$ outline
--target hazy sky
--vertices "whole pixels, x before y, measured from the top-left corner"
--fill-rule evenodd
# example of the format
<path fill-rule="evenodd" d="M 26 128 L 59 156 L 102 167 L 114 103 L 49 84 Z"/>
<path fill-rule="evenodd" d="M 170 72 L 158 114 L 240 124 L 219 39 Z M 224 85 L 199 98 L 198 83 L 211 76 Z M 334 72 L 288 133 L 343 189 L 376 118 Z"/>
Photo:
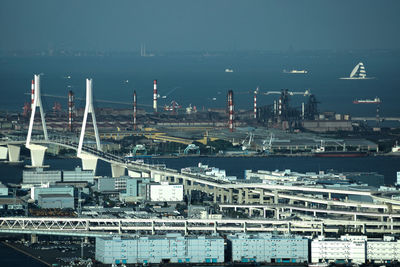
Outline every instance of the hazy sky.
<path fill-rule="evenodd" d="M 148 50 L 165 51 L 200 50 L 204 51 L 223 50 L 286 50 L 290 47 L 297 49 L 351 49 L 400 48 L 400 0 L 394 0 L 248 0 L 145 0 L 141 1 L 129 0 L 0 0 L 0 50 L 36 50 L 59 49 L 120 51 L 140 50 L 140 43 L 146 43 Z"/>

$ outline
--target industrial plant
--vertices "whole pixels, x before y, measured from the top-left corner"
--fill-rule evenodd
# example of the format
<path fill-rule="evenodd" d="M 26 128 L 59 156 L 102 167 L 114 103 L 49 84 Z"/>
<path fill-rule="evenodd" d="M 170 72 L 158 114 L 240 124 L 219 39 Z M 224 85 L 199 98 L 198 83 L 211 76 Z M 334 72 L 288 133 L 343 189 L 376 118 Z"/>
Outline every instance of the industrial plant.
<path fill-rule="evenodd" d="M 191 106 L 184 109 L 174 101 L 163 109 L 158 107 L 157 79 L 153 83 L 153 95 L 151 108 L 140 108 L 145 98 L 133 91 L 131 108 L 95 108 L 93 79 L 86 79 L 85 108 L 77 108 L 75 94 L 70 89 L 66 97 L 68 111 L 55 104 L 53 112 L 45 113 L 42 100 L 40 75 L 35 75 L 31 85 L 31 103 L 25 105 L 24 114 L 18 114 L 9 127 L 2 128 L 3 137 L 0 143 L 0 155 L 5 164 L 25 165 L 20 182 L 1 186 L 0 233 L 15 241 L 4 244 L 35 254 L 48 249 L 58 255 L 55 249 L 58 245 L 48 248 L 53 236 L 64 236 L 75 246 L 80 246 L 81 256 L 77 255 L 79 248 L 70 252 L 85 266 L 171 264 L 231 265 L 264 263 L 326 266 L 330 264 L 395 264 L 399 261 L 400 205 L 400 172 L 397 173 L 397 186 L 386 186 L 384 175 L 374 172 L 319 171 L 302 173 L 290 170 L 245 170 L 244 177 L 231 176 L 224 170 L 201 163 L 176 170 L 163 164 L 148 163 L 145 159 L 163 157 L 177 158 L 186 157 L 254 157 L 292 156 L 296 155 L 322 157 L 365 157 L 382 153 L 377 143 L 359 136 L 355 138 L 337 137 L 331 133 L 344 132 L 355 132 L 356 121 L 348 114 L 320 113 L 317 99 L 309 90 L 298 92 L 285 89 L 280 91 L 264 91 L 260 89 L 242 94 L 254 97 L 254 106 L 246 110 L 235 109 L 234 90 L 227 91 L 226 108 L 200 110 Z M 46 155 L 68 158 L 78 158 L 82 164 L 73 170 L 49 169 L 45 159 Z M 256 98 L 262 94 L 279 96 L 273 103 L 262 106 Z M 110 163 L 111 175 L 99 175 L 98 160 Z M 291 105 L 291 97 L 306 97 L 300 109 Z M 53 264 L 71 264 L 70 260 L 61 256 L 50 258 Z"/>

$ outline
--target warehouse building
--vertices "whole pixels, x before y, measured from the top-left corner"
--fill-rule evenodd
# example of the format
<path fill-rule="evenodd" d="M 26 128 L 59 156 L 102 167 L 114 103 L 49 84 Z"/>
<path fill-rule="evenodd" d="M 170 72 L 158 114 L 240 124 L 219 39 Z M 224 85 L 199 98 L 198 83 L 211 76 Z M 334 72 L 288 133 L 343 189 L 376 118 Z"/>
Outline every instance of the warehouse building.
<path fill-rule="evenodd" d="M 141 263 L 145 264 L 154 263 L 220 263 L 224 262 L 224 239 L 218 236 L 183 236 L 179 234 L 168 234 L 164 236 L 157 236 L 122 238 L 118 236 L 107 238 L 96 238 L 96 248 L 95 259 L 105 264 L 120 264 Z"/>
<path fill-rule="evenodd" d="M 62 175 L 63 177 L 63 182 L 86 182 L 92 184 L 94 183 L 94 172 L 91 170 L 82 170 L 82 168 L 78 166 L 72 171 L 63 171 Z"/>
<path fill-rule="evenodd" d="M 74 197 L 68 194 L 39 194 L 38 197 L 38 205 L 40 208 L 47 209 L 74 209 Z"/>
<path fill-rule="evenodd" d="M 257 234 L 247 234 L 239 233 L 241 234 L 230 235 L 227 237 L 228 243 L 228 250 L 231 251 L 231 260 L 234 262 L 260 262 L 283 263 L 301 263 L 308 262 L 308 247 L 309 242 L 307 238 L 294 235 L 275 235 L 263 233 Z"/>
<path fill-rule="evenodd" d="M 71 186 L 52 186 L 48 184 L 47 185 L 43 185 L 39 187 L 35 186 L 31 188 L 31 199 L 37 201 L 39 195 L 46 195 L 48 194 L 55 195 L 59 194 L 64 195 L 69 195 L 73 197 L 74 195 L 74 188 Z"/>
<path fill-rule="evenodd" d="M 147 193 L 148 189 L 147 186 L 150 182 L 150 178 L 135 178 L 127 176 L 122 176 L 115 178 L 101 178 L 97 179 L 97 185 L 96 189 L 101 193 L 112 193 L 119 194 L 120 201 L 125 202 L 133 202 L 147 200 Z"/>
<path fill-rule="evenodd" d="M 54 184 L 57 182 L 61 182 L 62 180 L 62 172 L 60 171 L 53 170 L 45 171 L 41 168 L 37 168 L 36 170 L 32 171 L 23 171 L 23 184 L 43 184 L 47 183 Z"/>
<path fill-rule="evenodd" d="M 375 240 L 367 241 L 367 261 L 371 263 L 391 263 L 394 261 L 400 261 L 400 244 L 399 240 L 396 241 L 394 237 L 390 236 L 385 236 L 383 240 Z"/>
<path fill-rule="evenodd" d="M 312 241 L 311 246 L 311 259 L 313 263 L 324 262 L 333 262 L 342 264 L 347 263 L 351 263 L 362 264 L 366 262 L 366 246 L 367 236 L 343 236 L 339 239 L 327 239 L 321 236 L 317 239 Z"/>

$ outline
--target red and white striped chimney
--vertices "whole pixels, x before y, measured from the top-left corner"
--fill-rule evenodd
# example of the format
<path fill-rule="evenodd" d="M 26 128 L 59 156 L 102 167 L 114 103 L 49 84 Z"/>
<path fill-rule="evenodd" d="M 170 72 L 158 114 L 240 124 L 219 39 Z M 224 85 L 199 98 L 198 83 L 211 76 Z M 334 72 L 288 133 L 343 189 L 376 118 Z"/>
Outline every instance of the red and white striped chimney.
<path fill-rule="evenodd" d="M 35 90 L 35 87 L 34 80 L 32 80 L 31 87 L 31 109 L 32 111 L 35 107 L 34 106 Z"/>
<path fill-rule="evenodd" d="M 254 94 L 254 119 L 258 118 L 257 117 L 257 91 L 255 91 Z"/>
<path fill-rule="evenodd" d="M 157 80 L 154 80 L 154 84 L 153 97 L 153 109 L 156 114 L 157 112 Z"/>
<path fill-rule="evenodd" d="M 234 129 L 234 124 L 233 126 L 234 120 L 234 109 L 233 96 L 233 92 L 234 91 L 230 90 L 228 92 L 228 100 L 229 118 L 229 129 L 232 133 Z"/>
<path fill-rule="evenodd" d="M 73 118 L 74 102 L 74 95 L 72 91 L 70 90 L 68 94 L 68 127 L 70 132 L 74 131 L 73 130 L 73 125 L 72 127 L 73 122 Z"/>
<path fill-rule="evenodd" d="M 136 91 L 134 91 L 133 96 L 133 122 L 134 130 L 137 130 L 137 120 L 136 122 L 137 113 L 136 106 L 137 104 Z"/>

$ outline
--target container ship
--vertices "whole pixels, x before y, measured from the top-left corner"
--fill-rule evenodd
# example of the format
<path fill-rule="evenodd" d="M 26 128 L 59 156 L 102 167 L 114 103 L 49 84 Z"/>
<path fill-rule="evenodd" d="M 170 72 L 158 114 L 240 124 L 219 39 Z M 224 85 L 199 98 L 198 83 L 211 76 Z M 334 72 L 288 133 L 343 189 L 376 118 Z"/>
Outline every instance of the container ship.
<path fill-rule="evenodd" d="M 373 104 L 377 104 L 381 103 L 381 100 L 377 97 L 372 100 L 370 99 L 361 100 L 363 99 L 357 100 L 357 99 L 352 102 L 355 104 L 366 104 L 364 103 L 369 104 L 369 103 Z"/>

